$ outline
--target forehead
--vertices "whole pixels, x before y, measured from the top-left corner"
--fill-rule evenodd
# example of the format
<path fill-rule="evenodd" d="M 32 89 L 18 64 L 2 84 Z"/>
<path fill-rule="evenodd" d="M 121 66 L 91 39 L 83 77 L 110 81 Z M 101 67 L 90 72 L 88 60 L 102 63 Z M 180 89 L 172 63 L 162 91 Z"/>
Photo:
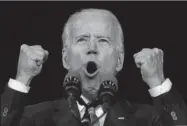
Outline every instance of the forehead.
<path fill-rule="evenodd" d="M 73 19 L 71 27 L 71 33 L 72 37 L 74 37 L 85 34 L 103 35 L 110 36 L 108 37 L 113 37 L 116 32 L 116 26 L 112 16 L 108 14 L 100 12 L 91 12 L 87 13 L 82 13 L 78 15 Z"/>

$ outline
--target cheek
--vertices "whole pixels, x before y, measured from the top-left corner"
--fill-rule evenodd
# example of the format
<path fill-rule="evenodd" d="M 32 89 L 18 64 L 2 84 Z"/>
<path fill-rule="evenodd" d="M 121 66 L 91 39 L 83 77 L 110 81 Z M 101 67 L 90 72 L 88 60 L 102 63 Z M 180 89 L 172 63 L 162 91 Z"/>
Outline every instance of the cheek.
<path fill-rule="evenodd" d="M 69 58 L 70 67 L 75 70 L 76 69 L 80 68 L 80 66 L 81 66 L 83 62 L 81 57 L 83 56 L 81 54 L 83 53 L 83 49 L 82 49 L 78 47 L 72 47 L 70 51 L 69 52 L 69 56 L 70 60 Z"/>
<path fill-rule="evenodd" d="M 116 54 L 115 50 L 111 49 L 106 49 L 108 50 L 102 50 L 102 52 L 99 58 L 99 60 L 103 68 L 104 69 L 106 70 L 104 71 L 113 71 L 115 69 L 117 62 L 117 52 Z"/>
<path fill-rule="evenodd" d="M 99 53 L 100 51 L 100 55 L 98 60 L 101 61 L 104 59 L 108 59 L 110 55 L 111 56 L 112 55 L 114 51 L 111 49 L 106 49 L 108 48 L 104 49 L 100 49 Z"/>

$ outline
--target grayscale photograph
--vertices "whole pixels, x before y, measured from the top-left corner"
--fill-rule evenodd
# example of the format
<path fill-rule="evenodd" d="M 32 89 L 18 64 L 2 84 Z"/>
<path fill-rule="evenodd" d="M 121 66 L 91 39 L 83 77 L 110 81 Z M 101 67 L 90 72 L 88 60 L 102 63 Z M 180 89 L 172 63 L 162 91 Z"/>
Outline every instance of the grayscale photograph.
<path fill-rule="evenodd" d="M 0 64 L 1 68 L 0 87 L 0 110 L 1 118 L 0 122 L 1 126 L 187 126 L 187 76 L 186 48 L 187 38 L 187 2 L 177 2 L 125 1 L 36 1 L 16 1 L 12 2 L 8 1 L 0 1 L 0 49 L 1 59 Z"/>

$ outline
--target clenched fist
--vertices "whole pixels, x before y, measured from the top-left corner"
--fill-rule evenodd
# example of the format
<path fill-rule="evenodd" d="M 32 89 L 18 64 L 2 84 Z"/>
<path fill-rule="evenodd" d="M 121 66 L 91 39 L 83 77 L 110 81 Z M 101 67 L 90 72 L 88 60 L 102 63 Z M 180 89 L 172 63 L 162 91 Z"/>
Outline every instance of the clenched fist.
<path fill-rule="evenodd" d="M 48 56 L 48 51 L 44 50 L 40 45 L 29 46 L 25 44 L 24 44 L 22 45 L 21 45 L 19 57 L 18 64 L 16 79 L 17 80 L 24 84 L 28 86 L 30 83 L 33 77 L 34 77 L 40 73 L 42 68 L 42 65 L 46 60 Z"/>
<path fill-rule="evenodd" d="M 152 49 L 147 48 L 143 49 L 139 52 L 135 54 L 134 53 L 134 58 L 136 66 L 141 69 L 142 78 L 145 83 L 147 83 L 150 88 L 153 88 L 161 84 L 165 80 L 163 70 L 163 51 L 160 49 L 156 48 Z"/>

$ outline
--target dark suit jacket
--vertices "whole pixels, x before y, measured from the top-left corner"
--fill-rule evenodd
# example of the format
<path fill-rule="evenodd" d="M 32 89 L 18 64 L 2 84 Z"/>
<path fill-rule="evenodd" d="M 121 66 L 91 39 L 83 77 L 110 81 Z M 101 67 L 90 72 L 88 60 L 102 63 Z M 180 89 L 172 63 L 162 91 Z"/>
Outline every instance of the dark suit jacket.
<path fill-rule="evenodd" d="M 149 105 L 131 104 L 126 101 L 120 101 L 115 104 L 109 111 L 106 117 L 105 121 L 104 126 L 162 126 L 183 125 L 187 124 L 186 118 L 187 120 L 187 111 L 186 106 L 183 100 L 177 91 L 173 87 L 169 92 L 162 95 L 153 99 L 154 105 Z M 1 96 L 1 126 L 81 126 L 79 122 L 74 117 L 68 109 L 68 105 L 67 100 L 61 99 L 54 101 L 45 102 L 34 105 L 24 107 L 24 102 L 26 98 L 25 94 L 11 89 L 6 86 L 4 92 Z M 124 119 L 118 119 L 118 117 L 124 117 Z M 77 107 L 76 113 L 79 114 Z"/>

